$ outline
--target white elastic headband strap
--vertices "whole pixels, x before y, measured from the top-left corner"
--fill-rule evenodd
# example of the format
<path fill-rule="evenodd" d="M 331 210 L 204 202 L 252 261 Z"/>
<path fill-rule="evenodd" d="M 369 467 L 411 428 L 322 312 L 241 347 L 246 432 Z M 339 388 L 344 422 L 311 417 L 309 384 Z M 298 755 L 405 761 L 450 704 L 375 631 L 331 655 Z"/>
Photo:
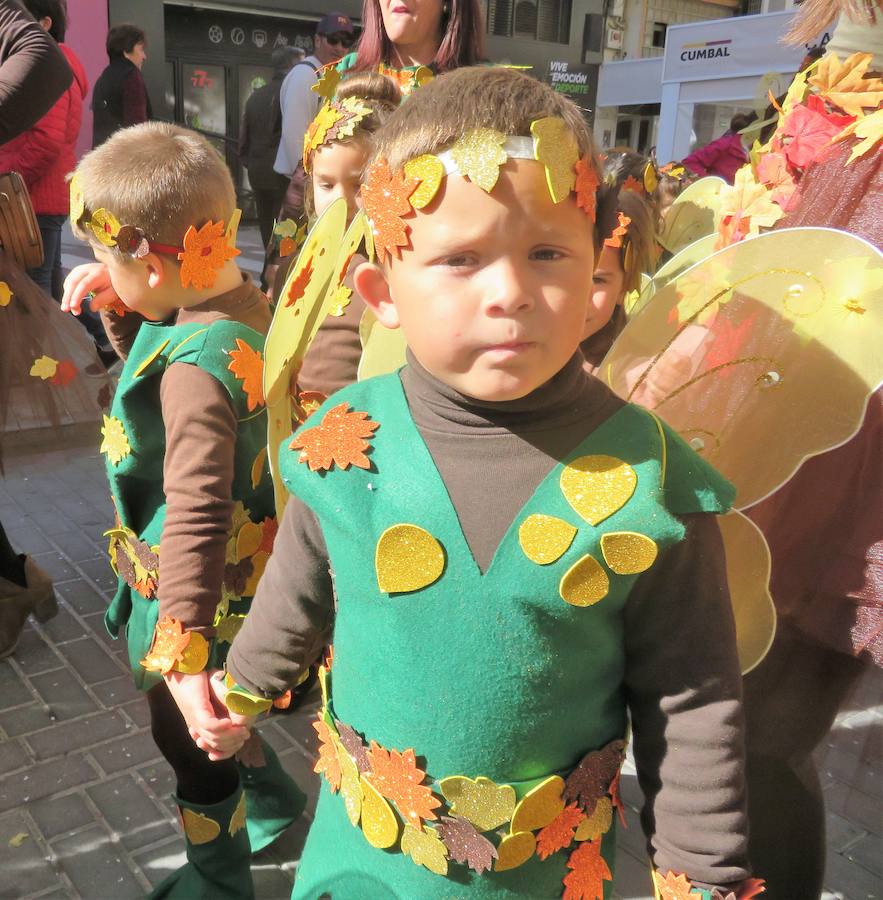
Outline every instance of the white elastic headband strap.
<path fill-rule="evenodd" d="M 509 159 L 525 159 L 536 160 L 533 137 L 519 136 L 507 136 L 503 145 L 503 149 Z M 436 156 L 443 164 L 447 175 L 462 174 L 449 148 L 436 154 Z"/>

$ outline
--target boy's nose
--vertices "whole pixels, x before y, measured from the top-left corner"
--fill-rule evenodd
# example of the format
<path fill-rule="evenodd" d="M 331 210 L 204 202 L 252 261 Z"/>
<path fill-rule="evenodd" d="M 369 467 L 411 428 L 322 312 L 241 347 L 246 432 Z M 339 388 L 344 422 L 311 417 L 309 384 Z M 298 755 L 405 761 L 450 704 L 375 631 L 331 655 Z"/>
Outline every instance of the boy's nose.
<path fill-rule="evenodd" d="M 516 265 L 510 261 L 503 261 L 490 273 L 491 285 L 487 295 L 488 299 L 487 304 L 489 312 L 494 310 L 507 313 L 528 309 L 534 304 L 524 275 Z"/>

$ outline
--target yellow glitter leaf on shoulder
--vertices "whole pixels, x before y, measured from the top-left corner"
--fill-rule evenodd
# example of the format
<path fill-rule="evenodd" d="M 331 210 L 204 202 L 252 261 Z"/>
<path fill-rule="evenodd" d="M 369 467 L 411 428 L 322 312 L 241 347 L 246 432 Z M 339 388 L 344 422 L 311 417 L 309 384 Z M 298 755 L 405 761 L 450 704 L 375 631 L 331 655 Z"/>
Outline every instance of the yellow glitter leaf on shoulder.
<path fill-rule="evenodd" d="M 609 591 L 609 578 L 601 565 L 592 556 L 587 554 L 574 564 L 561 579 L 559 590 L 562 598 L 572 605 L 582 607 L 588 606 L 598 602 L 606 596 Z"/>
<path fill-rule="evenodd" d="M 579 147 L 575 136 L 564 120 L 558 117 L 545 117 L 531 122 L 531 133 L 534 139 L 534 157 L 544 165 L 547 183 L 553 202 L 558 203 L 565 199 L 575 187 L 576 177 L 575 166 L 579 159 Z"/>
<path fill-rule="evenodd" d="M 447 849 L 433 828 L 420 830 L 406 823 L 404 828 L 400 846 L 403 853 L 411 858 L 413 862 L 424 867 L 438 875 L 446 875 L 448 870 Z"/>
<path fill-rule="evenodd" d="M 194 845 L 206 844 L 216 839 L 220 834 L 220 826 L 218 822 L 203 814 L 184 808 L 182 812 L 183 826 L 187 840 Z"/>
<path fill-rule="evenodd" d="M 596 525 L 623 507 L 633 495 L 637 485 L 637 475 L 631 466 L 619 459 L 606 455 L 586 455 L 575 459 L 564 467 L 560 477 L 560 487 L 567 501 L 580 516 L 591 524 Z"/>
<path fill-rule="evenodd" d="M 457 140 L 451 148 L 450 152 L 459 169 L 460 173 L 487 192 L 491 191 L 496 184 L 499 174 L 499 167 L 507 161 L 507 155 L 504 149 L 505 135 L 491 128 L 481 127 L 469 130 Z"/>
<path fill-rule="evenodd" d="M 538 565 L 547 565 L 556 561 L 567 551 L 577 533 L 578 529 L 563 520 L 553 516 L 538 514 L 534 514 L 527 517 L 519 526 L 519 543 L 526 557 Z"/>
<path fill-rule="evenodd" d="M 626 575 L 637 574 L 646 571 L 654 562 L 658 553 L 657 545 L 650 537 L 634 532 L 611 532 L 601 536 L 601 547 L 604 560 L 613 572 L 620 575 Z"/>
<path fill-rule="evenodd" d="M 546 827 L 563 811 L 565 804 L 562 794 L 566 782 L 559 776 L 555 775 L 547 778 L 527 793 L 517 804 L 512 817 L 510 830 L 514 834 L 518 832 L 531 832 Z"/>
<path fill-rule="evenodd" d="M 510 785 L 499 785 L 489 779 L 480 776 L 474 780 L 464 776 L 450 776 L 439 781 L 439 787 L 449 806 L 452 814 L 467 820 L 480 831 L 492 830 L 509 821 L 514 811 L 516 803 L 516 793 Z"/>
<path fill-rule="evenodd" d="M 524 831 L 505 836 L 497 848 L 498 856 L 494 866 L 494 871 L 503 871 L 521 866 L 533 856 L 536 849 L 536 839 L 530 831 Z"/>
<path fill-rule="evenodd" d="M 445 562 L 445 554 L 441 545 L 426 529 L 410 524 L 400 524 L 389 527 L 379 538 L 375 553 L 375 566 L 379 590 L 388 593 L 399 593 L 417 591 L 434 583 L 443 573 Z"/>
<path fill-rule="evenodd" d="M 390 805 L 370 781 L 370 776 L 363 775 L 360 780 L 361 792 L 361 826 L 366 839 L 374 848 L 383 849 L 393 846 L 398 838 L 399 830 L 399 823 Z"/>

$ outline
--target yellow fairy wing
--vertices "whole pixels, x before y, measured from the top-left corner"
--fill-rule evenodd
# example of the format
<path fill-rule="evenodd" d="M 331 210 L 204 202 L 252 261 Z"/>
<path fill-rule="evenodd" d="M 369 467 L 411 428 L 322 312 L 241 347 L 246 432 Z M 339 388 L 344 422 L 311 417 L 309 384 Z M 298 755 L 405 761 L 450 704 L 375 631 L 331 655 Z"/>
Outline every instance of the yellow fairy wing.
<path fill-rule="evenodd" d="M 265 344 L 264 389 L 268 412 L 268 453 L 275 494 L 277 515 L 281 516 L 288 495 L 279 476 L 277 457 L 279 445 L 292 431 L 290 387 L 292 376 L 299 369 L 314 332 L 313 328 L 336 272 L 337 254 L 335 250 L 340 244 L 346 228 L 347 209 L 345 201 L 341 199 L 334 202 L 318 220 L 305 241 L 297 260 L 280 294 Z"/>
<path fill-rule="evenodd" d="M 709 176 L 700 179 L 685 188 L 672 204 L 665 217 L 663 227 L 658 237 L 659 243 L 671 253 L 677 253 L 685 247 L 703 237 L 717 231 L 717 206 L 721 189 L 727 186 L 723 179 L 713 176 Z"/>
<path fill-rule="evenodd" d="M 860 427 L 869 395 L 883 379 L 883 354 L 879 349 L 879 336 L 883 331 L 883 254 L 868 242 L 844 232 L 822 228 L 798 228 L 771 232 L 723 249 L 669 281 L 626 326 L 602 364 L 602 371 L 616 392 L 655 411 L 737 486 L 736 509 L 752 505 L 786 482 L 806 458 L 843 443 Z"/>
<path fill-rule="evenodd" d="M 406 343 L 401 328 L 390 329 L 380 324 L 371 310 L 367 307 L 360 320 L 359 333 L 363 349 L 358 368 L 358 380 L 363 380 L 378 375 L 386 374 L 397 370 L 405 364 Z"/>

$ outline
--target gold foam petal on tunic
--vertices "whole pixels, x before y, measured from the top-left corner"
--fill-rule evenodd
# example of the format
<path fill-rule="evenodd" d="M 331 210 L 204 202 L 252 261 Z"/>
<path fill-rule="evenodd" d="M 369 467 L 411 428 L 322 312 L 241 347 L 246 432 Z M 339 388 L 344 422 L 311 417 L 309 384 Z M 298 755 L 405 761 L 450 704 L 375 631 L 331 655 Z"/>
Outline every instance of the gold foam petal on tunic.
<path fill-rule="evenodd" d="M 596 840 L 609 831 L 613 818 L 613 809 L 611 800 L 606 796 L 598 800 L 594 811 L 592 815 L 583 819 L 577 827 L 574 836 L 576 841 Z"/>
<path fill-rule="evenodd" d="M 361 795 L 361 826 L 366 839 L 374 848 L 383 849 L 393 846 L 398 838 L 399 830 L 399 823 L 390 805 L 370 781 L 370 777 L 362 775 L 360 779 Z"/>
<path fill-rule="evenodd" d="M 510 829 L 512 834 L 520 832 L 531 832 L 546 827 L 563 811 L 565 804 L 562 794 L 565 783 L 560 776 L 554 775 L 547 778 L 527 793 L 517 804 L 512 817 Z"/>
<path fill-rule="evenodd" d="M 513 814 L 516 804 L 516 793 L 510 785 L 498 785 L 493 781 L 481 776 L 474 780 L 464 776 L 450 776 L 439 781 L 439 788 L 449 805 L 451 813 L 468 821 L 480 831 L 492 830 L 509 821 Z"/>
<path fill-rule="evenodd" d="M 168 339 L 163 342 L 151 353 L 146 357 L 136 369 L 133 377 L 140 377 L 160 355 L 170 342 L 170 340 Z"/>
<path fill-rule="evenodd" d="M 242 596 L 248 597 L 253 596 L 256 592 L 259 581 L 262 576 L 269 558 L 269 554 L 264 551 L 257 551 L 251 558 L 253 566 L 253 571 L 246 582 L 245 588 Z"/>
<path fill-rule="evenodd" d="M 534 514 L 527 517 L 519 526 L 519 543 L 526 557 L 537 565 L 547 565 L 556 561 L 568 550 L 577 533 L 578 529 L 563 520 L 553 516 L 538 514 Z"/>
<path fill-rule="evenodd" d="M 657 544 L 650 538 L 642 534 L 634 532 L 611 532 L 601 536 L 601 547 L 604 560 L 613 572 L 620 575 L 629 575 L 641 573 L 650 568 L 655 561 L 658 554 Z"/>
<path fill-rule="evenodd" d="M 253 556 L 259 549 L 262 539 L 262 526 L 250 521 L 243 524 L 237 535 L 237 557 L 239 561 Z"/>
<path fill-rule="evenodd" d="M 337 752 L 341 770 L 341 776 L 340 793 L 343 798 L 348 818 L 353 826 L 358 825 L 361 811 L 362 795 L 362 790 L 358 768 L 335 734 L 334 741 Z"/>
<path fill-rule="evenodd" d="M 244 790 L 230 820 L 228 828 L 228 833 L 231 838 L 241 830 L 246 827 L 246 796 Z"/>
<path fill-rule="evenodd" d="M 375 553 L 375 567 L 379 590 L 386 593 L 399 593 L 417 591 L 432 584 L 439 579 L 444 569 L 445 555 L 441 545 L 427 530 L 412 524 L 399 524 L 389 527 L 379 538 Z"/>
<path fill-rule="evenodd" d="M 590 606 L 604 598 L 609 591 L 609 579 L 601 564 L 590 555 L 586 554 L 572 566 L 561 579 L 559 589 L 561 597 L 570 604 L 581 607 Z"/>
<path fill-rule="evenodd" d="M 199 845 L 208 843 L 216 839 L 220 834 L 221 829 L 218 822 L 209 817 L 186 808 L 181 810 L 184 831 L 187 839 L 192 845 Z"/>
<path fill-rule="evenodd" d="M 432 201 L 438 190 L 445 175 L 444 165 L 437 157 L 431 154 L 425 154 L 411 160 L 404 165 L 404 172 L 407 178 L 417 180 L 419 183 L 409 198 L 411 206 L 415 209 L 422 209 Z"/>
<path fill-rule="evenodd" d="M 560 486 L 566 500 L 580 516 L 592 525 L 597 525 L 623 507 L 633 495 L 637 485 L 637 476 L 633 468 L 622 460 L 606 455 L 586 455 L 575 459 L 564 467 L 560 477 Z"/>
<path fill-rule="evenodd" d="M 253 490 L 256 490 L 263 478 L 265 469 L 264 468 L 267 458 L 267 447 L 265 446 L 260 449 L 253 462 L 251 470 L 251 482 Z"/>
<path fill-rule="evenodd" d="M 410 824 L 405 824 L 400 845 L 402 852 L 410 857 L 414 863 L 418 864 L 439 875 L 446 875 L 448 870 L 447 849 L 433 828 L 419 830 Z"/>
<path fill-rule="evenodd" d="M 494 871 L 502 871 L 519 867 L 532 857 L 536 848 L 536 839 L 530 831 L 525 831 L 505 836 L 497 848 L 498 857 L 494 865 Z"/>

